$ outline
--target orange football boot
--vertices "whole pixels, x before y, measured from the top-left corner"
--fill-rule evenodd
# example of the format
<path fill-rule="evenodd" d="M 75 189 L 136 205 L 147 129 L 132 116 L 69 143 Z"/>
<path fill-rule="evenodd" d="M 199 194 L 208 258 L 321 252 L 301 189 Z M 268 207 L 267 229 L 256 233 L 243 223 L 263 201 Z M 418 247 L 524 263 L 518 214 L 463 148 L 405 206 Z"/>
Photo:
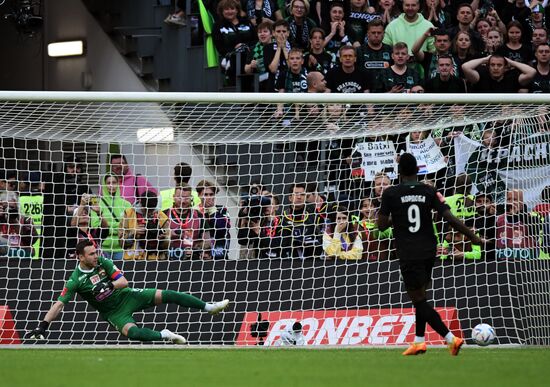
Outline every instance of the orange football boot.
<path fill-rule="evenodd" d="M 456 356 L 458 355 L 461 348 L 464 343 L 464 339 L 458 337 L 454 337 L 452 343 L 451 343 L 448 345 L 450 352 L 452 356 Z"/>
<path fill-rule="evenodd" d="M 401 354 L 405 356 L 416 355 L 424 354 L 426 352 L 427 348 L 426 344 L 425 342 L 422 342 L 418 343 L 413 343 Z"/>

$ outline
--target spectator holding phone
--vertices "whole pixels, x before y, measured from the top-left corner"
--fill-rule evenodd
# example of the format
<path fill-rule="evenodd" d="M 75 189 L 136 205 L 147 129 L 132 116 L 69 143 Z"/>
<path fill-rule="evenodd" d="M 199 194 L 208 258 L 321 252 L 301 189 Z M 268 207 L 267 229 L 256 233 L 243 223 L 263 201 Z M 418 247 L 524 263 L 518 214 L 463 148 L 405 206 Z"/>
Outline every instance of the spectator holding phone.
<path fill-rule="evenodd" d="M 407 43 L 399 42 L 393 46 L 392 57 L 394 64 L 388 68 L 384 69 L 379 75 L 379 79 L 377 83 L 381 88 L 381 92 L 400 93 L 406 93 L 415 85 L 421 84 L 421 79 L 418 73 L 407 65 L 409 58 Z"/>
<path fill-rule="evenodd" d="M 169 237 L 169 223 L 167 217 L 164 213 L 157 210 L 158 200 L 156 193 L 152 191 L 145 191 L 139 201 L 139 206 L 134 206 L 125 210 L 119 231 L 119 236 L 120 242 L 124 250 L 123 259 L 128 260 L 165 260 L 168 247 Z"/>
<path fill-rule="evenodd" d="M 102 215 L 102 211 L 98 203 L 97 197 L 89 194 L 83 194 L 81 198 L 79 206 L 77 207 L 71 220 L 71 226 L 76 228 L 76 241 L 75 245 L 82 240 L 89 240 L 99 252 L 101 251 L 102 241 L 108 236 L 110 231 L 109 224 Z M 68 258 L 76 258 L 75 251 L 68 250 Z"/>
<path fill-rule="evenodd" d="M 123 218 L 125 210 L 131 207 L 130 203 L 123 198 L 120 193 L 119 179 L 116 175 L 108 174 L 103 178 L 102 195 L 98 202 L 103 219 L 107 222 L 109 233 L 103 240 L 102 249 L 103 256 L 112 260 L 121 260 L 123 257 L 123 250 L 118 237 L 118 231 L 120 223 Z"/>

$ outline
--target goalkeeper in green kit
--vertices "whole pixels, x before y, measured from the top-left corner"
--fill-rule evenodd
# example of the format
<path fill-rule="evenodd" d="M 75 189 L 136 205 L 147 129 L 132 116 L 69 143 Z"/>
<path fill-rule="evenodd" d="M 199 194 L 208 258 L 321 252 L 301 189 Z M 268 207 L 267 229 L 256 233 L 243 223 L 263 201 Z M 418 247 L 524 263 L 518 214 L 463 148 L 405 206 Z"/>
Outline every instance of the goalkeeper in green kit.
<path fill-rule="evenodd" d="M 229 300 L 212 303 L 207 303 L 193 296 L 183 293 L 170 290 L 144 289 L 133 289 L 128 287 L 128 282 L 121 271 L 115 266 L 111 260 L 98 256 L 94 243 L 88 240 L 83 240 L 76 245 L 76 252 L 79 262 L 77 267 L 71 275 L 57 301 L 51 306 L 44 319 L 37 328 L 30 332 L 29 337 L 36 339 L 44 339 L 48 327 L 51 321 L 55 320 L 65 306 L 77 293 L 95 309 L 99 312 L 100 316 L 123 335 L 133 340 L 146 341 L 154 341 L 161 340 L 170 341 L 176 344 L 184 344 L 188 341 L 182 336 L 165 329 L 159 332 L 146 328 L 137 327 L 132 313 L 160 304 L 172 303 L 181 306 L 203 310 L 213 315 L 218 313 L 227 307 Z"/>

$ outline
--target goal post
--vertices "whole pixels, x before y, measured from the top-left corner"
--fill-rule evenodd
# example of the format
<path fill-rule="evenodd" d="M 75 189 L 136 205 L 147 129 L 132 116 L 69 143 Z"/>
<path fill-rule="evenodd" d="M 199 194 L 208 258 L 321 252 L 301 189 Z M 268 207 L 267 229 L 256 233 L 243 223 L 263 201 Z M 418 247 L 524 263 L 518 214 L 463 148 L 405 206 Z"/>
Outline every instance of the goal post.
<path fill-rule="evenodd" d="M 125 273 L 131 287 L 169 289 L 190 293 L 210 302 L 229 297 L 233 306 L 218 317 L 169 305 L 136 313 L 136 322 L 156 330 L 166 328 L 183 334 L 195 345 L 277 346 L 287 343 L 280 337 L 300 321 L 306 345 L 339 345 L 391 346 L 408 344 L 414 336 L 414 312 L 401 283 L 392 230 L 379 231 L 374 224 L 383 190 L 398 182 L 397 159 L 405 151 L 417 156 L 420 180 L 437 188 L 455 213 L 491 243 L 486 246 L 474 246 L 433 215 L 438 248 L 430 299 L 453 333 L 469 338 L 470 328 L 483 321 L 496 328 L 497 344 L 550 345 L 550 293 L 550 98 L 542 94 L 395 94 L 280 94 L 69 92 L 0 92 L 0 281 L 7 284 L 0 289 L 0 344 L 33 344 L 23 337 L 43 316 L 78 263 L 73 250 L 77 240 L 90 239 Z M 128 344 L 124 339 L 77 296 L 50 327 L 48 344 Z M 426 338 L 431 345 L 444 343 L 430 328 Z"/>

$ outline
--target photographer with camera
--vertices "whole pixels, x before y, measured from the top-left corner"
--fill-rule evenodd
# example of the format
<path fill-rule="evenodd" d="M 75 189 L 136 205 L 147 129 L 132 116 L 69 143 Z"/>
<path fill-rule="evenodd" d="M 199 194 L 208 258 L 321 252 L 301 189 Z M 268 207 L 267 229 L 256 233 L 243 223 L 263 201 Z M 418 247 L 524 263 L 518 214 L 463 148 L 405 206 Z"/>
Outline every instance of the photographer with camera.
<path fill-rule="evenodd" d="M 109 224 L 103 216 L 99 205 L 97 196 L 86 194 L 82 194 L 79 206 L 75 209 L 74 214 L 71 220 L 71 225 L 74 229 L 72 230 L 77 234 L 73 236 L 76 241 L 75 246 L 82 240 L 90 240 L 100 253 L 100 248 L 104 239 L 108 237 L 109 233 Z M 68 250 L 68 258 L 76 258 L 75 251 Z"/>
<path fill-rule="evenodd" d="M 259 251 L 261 231 L 261 224 L 264 213 L 264 207 L 271 205 L 271 199 L 264 196 L 264 193 L 269 193 L 262 184 L 256 182 L 251 184 L 248 190 L 248 194 L 242 195 L 241 199 L 237 225 L 238 231 L 238 244 L 244 247 L 241 250 L 241 258 L 254 259 L 259 257 Z"/>
<path fill-rule="evenodd" d="M 14 191 L 5 191 L 0 193 L 0 256 L 4 256 L 18 258 L 31 258 L 33 255 L 33 245 L 38 237 L 37 233 L 31 219 L 21 215 L 19 211 L 19 197 Z"/>
<path fill-rule="evenodd" d="M 216 196 L 218 189 L 215 184 L 207 180 L 201 180 L 197 185 L 196 190 L 201 200 L 200 210 L 204 218 L 205 231 L 207 231 L 211 238 L 210 243 L 212 247 L 211 255 L 215 259 L 227 259 L 231 236 L 229 232 L 231 227 L 230 219 L 227 208 L 216 204 Z"/>
<path fill-rule="evenodd" d="M 131 208 L 125 209 L 119 232 L 120 243 L 124 250 L 123 259 L 128 260 L 165 260 L 170 236 L 169 223 L 166 214 L 157 210 L 158 200 L 156 193 L 152 191 L 145 191 L 136 203 Z"/>
<path fill-rule="evenodd" d="M 170 241 L 168 255 L 170 260 L 200 259 L 204 240 L 210 240 L 210 235 L 205 230 L 204 218 L 200 211 L 193 207 L 193 202 L 192 189 L 188 184 L 183 184 L 175 188 L 172 208 L 167 209 L 162 213 L 168 218 L 167 227 L 169 231 Z"/>
<path fill-rule="evenodd" d="M 296 258 L 303 259 L 319 257 L 323 254 L 321 236 L 317 223 L 315 209 L 313 205 L 306 205 L 306 183 L 294 183 L 291 188 L 289 198 L 290 203 L 283 212 L 281 223 L 282 252 L 281 256 L 285 258 Z"/>

